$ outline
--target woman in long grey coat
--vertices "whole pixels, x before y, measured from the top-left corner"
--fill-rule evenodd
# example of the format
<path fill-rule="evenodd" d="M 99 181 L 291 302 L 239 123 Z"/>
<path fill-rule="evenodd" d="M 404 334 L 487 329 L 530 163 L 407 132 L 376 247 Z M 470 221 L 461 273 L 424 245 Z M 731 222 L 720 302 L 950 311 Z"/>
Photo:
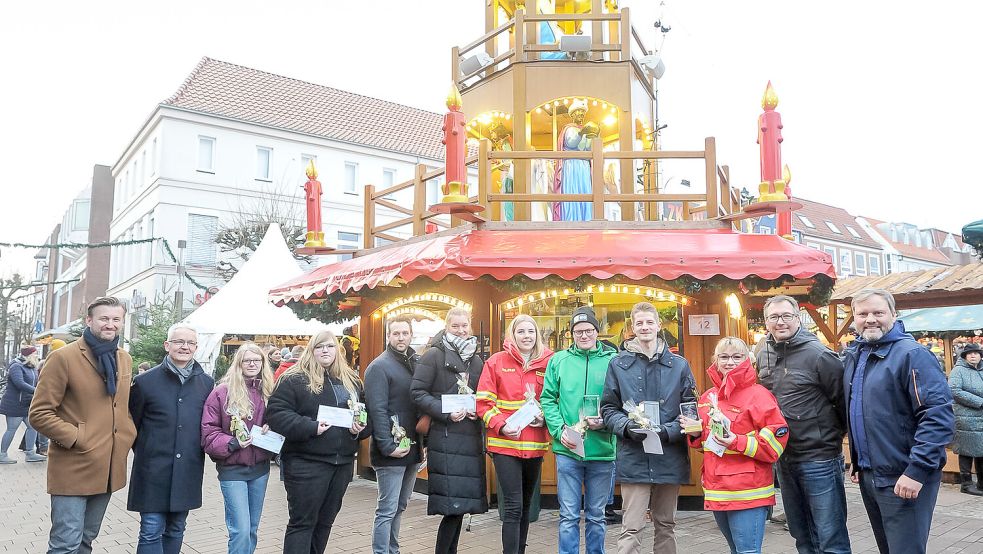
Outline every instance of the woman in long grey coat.
<path fill-rule="evenodd" d="M 977 496 L 983 496 L 983 449 L 983 364 L 981 360 L 982 349 L 979 344 L 969 343 L 960 353 L 960 357 L 950 375 L 949 382 L 954 400 L 954 412 L 956 420 L 955 438 L 951 448 L 958 455 L 961 480 L 961 492 Z M 977 486 L 973 488 L 972 471 L 975 462 L 977 477 Z"/>

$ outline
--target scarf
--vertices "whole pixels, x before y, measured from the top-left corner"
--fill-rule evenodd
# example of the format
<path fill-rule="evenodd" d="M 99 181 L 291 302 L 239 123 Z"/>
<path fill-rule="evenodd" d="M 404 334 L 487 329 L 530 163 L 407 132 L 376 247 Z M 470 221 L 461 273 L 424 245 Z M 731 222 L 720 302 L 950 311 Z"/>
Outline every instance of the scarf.
<path fill-rule="evenodd" d="M 182 385 L 190 378 L 194 367 L 194 360 L 192 360 L 183 368 L 177 367 L 169 356 L 165 356 L 164 361 L 165 364 L 168 369 L 177 375 Z"/>
<path fill-rule="evenodd" d="M 116 353 L 119 343 L 119 336 L 109 341 L 105 341 L 95 336 L 87 326 L 83 334 L 83 340 L 90 347 L 97 362 L 97 371 L 106 384 L 107 393 L 111 396 L 115 396 L 117 388 L 116 384 L 117 380 L 117 364 Z"/>
<path fill-rule="evenodd" d="M 475 354 L 477 347 L 477 337 L 473 336 L 466 338 L 462 338 L 445 332 L 443 336 L 443 341 L 446 346 L 458 354 L 463 362 L 467 364 L 471 357 Z"/>

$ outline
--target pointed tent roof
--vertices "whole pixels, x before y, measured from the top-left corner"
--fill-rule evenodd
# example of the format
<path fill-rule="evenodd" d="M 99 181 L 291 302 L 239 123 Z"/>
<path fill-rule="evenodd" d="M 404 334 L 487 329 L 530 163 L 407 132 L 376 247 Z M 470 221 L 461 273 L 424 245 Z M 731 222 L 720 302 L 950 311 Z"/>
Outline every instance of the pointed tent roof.
<path fill-rule="evenodd" d="M 292 279 L 304 273 L 291 254 L 283 238 L 280 227 L 277 223 L 271 223 L 263 239 L 252 256 L 226 285 L 215 295 L 182 322 L 194 328 L 200 333 L 300 335 L 312 334 L 329 326 L 314 320 L 303 320 L 287 307 L 277 307 L 267 301 L 268 291 L 287 279 Z"/>

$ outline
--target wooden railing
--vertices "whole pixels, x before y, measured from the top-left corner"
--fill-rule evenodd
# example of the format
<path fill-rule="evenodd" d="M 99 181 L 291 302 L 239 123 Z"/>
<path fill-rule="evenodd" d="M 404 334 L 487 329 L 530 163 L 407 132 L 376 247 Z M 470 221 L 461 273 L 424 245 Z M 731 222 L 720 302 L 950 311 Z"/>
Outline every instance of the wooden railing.
<path fill-rule="evenodd" d="M 591 29 L 591 46 L 585 58 L 591 61 L 634 61 L 631 50 L 633 40 L 643 54 L 652 53 L 645 46 L 639 34 L 631 25 L 629 8 L 622 8 L 619 13 L 603 14 L 565 14 L 527 15 L 523 9 L 517 10 L 513 19 L 490 31 L 465 46 L 452 48 L 451 72 L 453 82 L 463 91 L 514 64 L 541 59 L 541 54 L 560 52 L 559 44 L 540 44 L 538 24 L 544 22 L 581 22 L 581 28 L 588 23 Z M 492 60 L 490 64 L 461 75 L 461 60 L 476 51 L 484 51 Z M 507 31 L 512 33 L 509 48 L 501 48 L 495 39 Z M 610 25 L 609 40 L 604 41 L 604 24 Z M 646 85 L 651 88 L 647 78 L 642 78 Z M 640 67 L 634 63 L 636 70 L 642 73 Z M 477 76 L 477 81 L 467 83 Z"/>
<path fill-rule="evenodd" d="M 470 198 L 472 202 L 485 208 L 478 220 L 500 221 L 500 203 L 510 202 L 516 205 L 515 214 L 530 213 L 530 209 L 520 210 L 519 205 L 543 202 L 590 202 L 592 206 L 592 220 L 605 220 L 604 205 L 608 202 L 627 203 L 634 207 L 636 203 L 682 203 L 682 220 L 722 218 L 741 211 L 739 191 L 730 185 L 729 168 L 716 163 L 715 138 L 707 137 L 702 151 L 603 151 L 601 139 L 594 138 L 591 151 L 492 151 L 490 141 L 483 139 L 479 142 L 478 154 L 467 159 L 468 166 L 477 166 L 477 195 Z M 374 248 L 376 238 L 394 241 L 425 234 L 426 223 L 431 222 L 444 229 L 458 225 L 462 221 L 452 217 L 450 222 L 435 218 L 440 214 L 430 211 L 426 203 L 426 181 L 444 176 L 444 168 L 428 171 L 423 164 L 417 165 L 413 179 L 378 191 L 371 185 L 365 186 L 364 241 L 365 248 Z M 651 192 L 607 193 L 602 173 L 607 160 L 668 160 L 703 159 L 706 182 L 705 192 L 689 194 Z M 580 194 L 532 193 L 503 193 L 492 191 L 493 172 L 497 165 L 505 172 L 504 162 L 518 160 L 566 160 L 581 159 L 590 161 L 591 192 Z M 409 208 L 385 198 L 390 195 L 413 188 L 413 202 Z M 632 209 L 620 216 L 626 221 L 660 221 L 658 210 L 645 211 L 655 216 L 640 220 L 638 210 Z M 404 216 L 382 224 L 378 224 L 380 206 Z M 393 230 L 410 227 L 397 235 Z M 564 222 L 541 222 L 545 226 Z M 635 174 L 620 177 L 635 180 Z"/>

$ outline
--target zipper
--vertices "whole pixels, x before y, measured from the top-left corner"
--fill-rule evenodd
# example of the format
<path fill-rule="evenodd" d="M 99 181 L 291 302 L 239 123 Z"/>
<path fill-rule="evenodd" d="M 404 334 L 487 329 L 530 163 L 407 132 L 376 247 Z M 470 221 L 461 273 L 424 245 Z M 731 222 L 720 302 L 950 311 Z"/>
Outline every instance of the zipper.
<path fill-rule="evenodd" d="M 911 376 L 916 399 L 920 408 L 923 405 L 921 400 L 917 382 L 917 369 L 913 368 L 911 370 Z"/>

